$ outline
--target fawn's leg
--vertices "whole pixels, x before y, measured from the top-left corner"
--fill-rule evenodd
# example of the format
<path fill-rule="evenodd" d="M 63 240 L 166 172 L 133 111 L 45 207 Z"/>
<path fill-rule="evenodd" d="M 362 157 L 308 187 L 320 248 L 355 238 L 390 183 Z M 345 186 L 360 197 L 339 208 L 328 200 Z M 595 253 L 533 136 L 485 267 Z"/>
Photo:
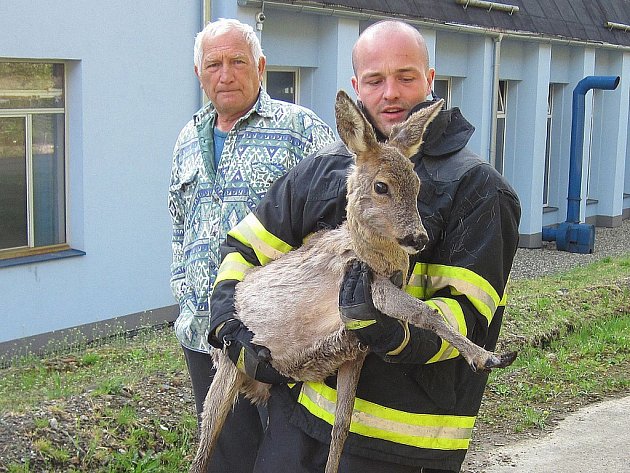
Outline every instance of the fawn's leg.
<path fill-rule="evenodd" d="M 339 369 L 337 375 L 337 400 L 335 414 L 335 418 L 332 430 L 330 448 L 326 466 L 325 473 L 337 473 L 344 444 L 349 431 L 359 377 L 363 364 L 367 352 L 361 352 L 356 360 L 345 362 Z"/>
<path fill-rule="evenodd" d="M 191 466 L 190 473 L 206 473 L 209 460 L 216 445 L 217 440 L 227 416 L 235 403 L 242 383 L 242 376 L 236 367 L 227 356 L 221 353 L 217 358 L 216 373 L 205 400 L 204 405 L 198 450 Z"/>
<path fill-rule="evenodd" d="M 372 293 L 375 306 L 382 312 L 390 316 L 410 323 L 420 328 L 431 330 L 458 350 L 461 355 L 467 360 L 473 371 L 482 371 L 509 366 L 517 356 L 515 352 L 499 355 L 494 354 L 475 344 L 455 330 L 432 308 L 428 306 L 422 301 L 408 294 L 394 285 L 388 278 L 378 277 L 372 284 Z"/>

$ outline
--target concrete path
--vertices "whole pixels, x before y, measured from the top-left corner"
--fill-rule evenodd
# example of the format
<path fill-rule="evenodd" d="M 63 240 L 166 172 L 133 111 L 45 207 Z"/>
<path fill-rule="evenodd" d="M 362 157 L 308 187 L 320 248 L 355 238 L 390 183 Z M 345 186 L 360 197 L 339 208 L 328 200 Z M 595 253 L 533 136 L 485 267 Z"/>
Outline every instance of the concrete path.
<path fill-rule="evenodd" d="M 489 463 L 493 466 L 484 469 L 482 473 L 580 473 L 584 472 L 615 473 L 630 471 L 630 396 L 612 400 L 590 405 L 568 416 L 560 423 L 554 432 L 545 437 L 499 448 L 490 453 Z"/>

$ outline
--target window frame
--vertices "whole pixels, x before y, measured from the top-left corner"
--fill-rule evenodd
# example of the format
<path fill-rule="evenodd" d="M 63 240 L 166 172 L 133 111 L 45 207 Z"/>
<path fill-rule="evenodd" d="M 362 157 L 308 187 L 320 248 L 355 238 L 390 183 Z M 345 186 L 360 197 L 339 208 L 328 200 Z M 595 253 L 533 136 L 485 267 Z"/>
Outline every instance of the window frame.
<path fill-rule="evenodd" d="M 15 259 L 61 252 L 71 250 L 68 240 L 69 232 L 69 200 L 68 196 L 69 182 L 69 152 L 68 147 L 69 143 L 68 90 L 68 65 L 65 61 L 55 60 L 44 60 L 9 58 L 0 58 L 0 62 L 22 63 L 55 64 L 63 65 L 63 84 L 62 93 L 64 98 L 63 107 L 41 108 L 0 108 L 0 118 L 24 118 L 25 124 L 25 132 L 27 207 L 27 246 L 0 248 L 0 267 L 4 266 L 7 261 Z M 64 210 L 63 223 L 64 241 L 56 244 L 35 246 L 34 220 L 34 186 L 33 163 L 33 115 L 62 114 L 64 131 L 63 144 L 63 172 L 64 186 L 62 198 Z"/>
<path fill-rule="evenodd" d="M 543 181 L 543 207 L 550 207 L 550 197 L 552 170 L 552 151 L 553 129 L 554 97 L 555 92 L 556 94 L 556 88 L 554 83 L 549 83 L 547 104 L 546 127 L 546 138 L 545 157 Z"/>
<path fill-rule="evenodd" d="M 263 78 L 263 87 L 267 92 L 268 88 L 268 72 L 286 72 L 294 74 L 294 88 L 295 86 L 294 95 L 294 103 L 300 105 L 300 68 L 293 66 L 267 66 Z"/>
<path fill-rule="evenodd" d="M 448 76 L 436 76 L 433 81 L 432 88 L 432 92 L 435 92 L 435 88 L 436 82 L 441 82 L 439 83 L 446 82 L 446 90 L 447 92 L 446 97 L 439 97 L 445 100 L 444 108 L 447 109 L 451 108 L 452 82 L 452 77 Z"/>
<path fill-rule="evenodd" d="M 498 97 L 497 96 L 496 125 L 497 132 L 495 138 L 495 153 L 493 159 L 492 165 L 500 174 L 504 175 L 505 159 L 505 148 L 507 128 L 507 103 L 509 82 L 506 80 L 499 80 L 497 91 Z M 499 152 L 499 132 L 501 129 L 501 141 L 502 145 Z M 501 128 L 498 123 L 502 121 L 503 125 Z"/>

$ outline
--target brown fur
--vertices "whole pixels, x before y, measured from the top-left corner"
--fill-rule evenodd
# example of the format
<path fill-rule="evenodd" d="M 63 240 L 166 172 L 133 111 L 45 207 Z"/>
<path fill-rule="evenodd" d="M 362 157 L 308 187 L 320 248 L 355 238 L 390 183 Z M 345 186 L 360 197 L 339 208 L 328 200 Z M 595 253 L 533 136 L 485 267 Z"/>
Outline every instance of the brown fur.
<path fill-rule="evenodd" d="M 336 372 L 338 398 L 326 473 L 336 472 L 350 424 L 357 383 L 367 349 L 360 345 L 355 335 L 345 329 L 338 310 L 339 287 L 349 263 L 357 258 L 367 263 L 375 272 L 372 290 L 375 306 L 386 314 L 433 331 L 456 347 L 475 371 L 509 365 L 514 358 L 513 354 L 499 357 L 474 344 L 444 323 L 443 319 L 421 301 L 410 296 L 390 282 L 389 277 L 399 271 L 407 275 L 410 254 L 419 251 L 428 239 L 418 213 L 417 200 L 420 183 L 409 158 L 419 150 L 426 127 L 441 109 L 442 101 L 414 114 L 404 123 L 393 128 L 388 144 L 378 143 L 370 125 L 348 95 L 340 90 L 336 103 L 337 128 L 343 141 L 355 155 L 355 163 L 348 177 L 347 221 L 337 229 L 318 232 L 299 248 L 262 267 L 251 270 L 237 287 L 235 297 L 237 316 L 255 335 L 253 342 L 269 348 L 274 368 L 288 377 L 302 381 L 320 381 Z M 214 356 L 217 372 L 205 401 L 199 449 L 190 473 L 204 473 L 224 421 L 239 392 L 258 403 L 268 400 L 270 386 L 251 379 L 239 371 L 221 350 L 215 350 Z M 375 182 L 386 183 L 390 191 L 383 195 L 375 191 Z"/>

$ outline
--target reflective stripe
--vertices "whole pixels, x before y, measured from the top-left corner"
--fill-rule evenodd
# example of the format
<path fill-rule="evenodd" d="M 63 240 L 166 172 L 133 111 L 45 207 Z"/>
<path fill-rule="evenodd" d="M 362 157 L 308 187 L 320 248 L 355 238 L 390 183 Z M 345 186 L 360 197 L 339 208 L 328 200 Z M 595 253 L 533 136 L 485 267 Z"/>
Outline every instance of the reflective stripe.
<path fill-rule="evenodd" d="M 467 327 L 464 315 L 460 305 L 456 300 L 447 298 L 435 298 L 425 302 L 427 305 L 437 310 L 442 316 L 445 322 L 465 337 L 467 334 Z M 441 361 L 448 359 L 456 358 L 459 354 L 458 350 L 442 338 L 442 344 L 438 352 L 426 363 L 431 363 Z"/>
<path fill-rule="evenodd" d="M 243 244 L 253 249 L 262 266 L 269 262 L 290 251 L 292 247 L 265 229 L 261 223 L 253 213 L 249 213 L 244 219 L 228 232 L 228 234 Z"/>
<path fill-rule="evenodd" d="M 419 414 L 406 412 L 382 406 L 356 397 L 355 401 L 350 431 L 356 434 L 420 448 L 447 450 L 468 449 L 476 417 L 466 416 Z M 303 384 L 298 400 L 310 413 L 332 425 L 334 421 L 337 391 L 322 383 L 316 383 L 309 382 Z"/>
<path fill-rule="evenodd" d="M 450 287 L 452 296 L 464 295 L 485 318 L 490 323 L 497 308 L 501 301 L 497 292 L 488 281 L 473 271 L 463 268 L 423 263 L 417 263 L 414 268 L 406 290 L 409 294 L 424 300 L 431 298 L 439 290 Z"/>
<path fill-rule="evenodd" d="M 219 268 L 214 284 L 215 287 L 220 281 L 227 280 L 234 280 L 241 281 L 244 279 L 246 271 L 254 265 L 245 260 L 241 254 L 237 252 L 233 252 L 226 255 Z"/>
<path fill-rule="evenodd" d="M 404 335 L 403 340 L 398 347 L 391 351 L 386 353 L 386 355 L 391 356 L 395 356 L 400 354 L 408 344 L 410 340 L 410 335 L 409 324 L 407 321 L 403 321 L 397 320 L 402 326 L 404 330 Z"/>

